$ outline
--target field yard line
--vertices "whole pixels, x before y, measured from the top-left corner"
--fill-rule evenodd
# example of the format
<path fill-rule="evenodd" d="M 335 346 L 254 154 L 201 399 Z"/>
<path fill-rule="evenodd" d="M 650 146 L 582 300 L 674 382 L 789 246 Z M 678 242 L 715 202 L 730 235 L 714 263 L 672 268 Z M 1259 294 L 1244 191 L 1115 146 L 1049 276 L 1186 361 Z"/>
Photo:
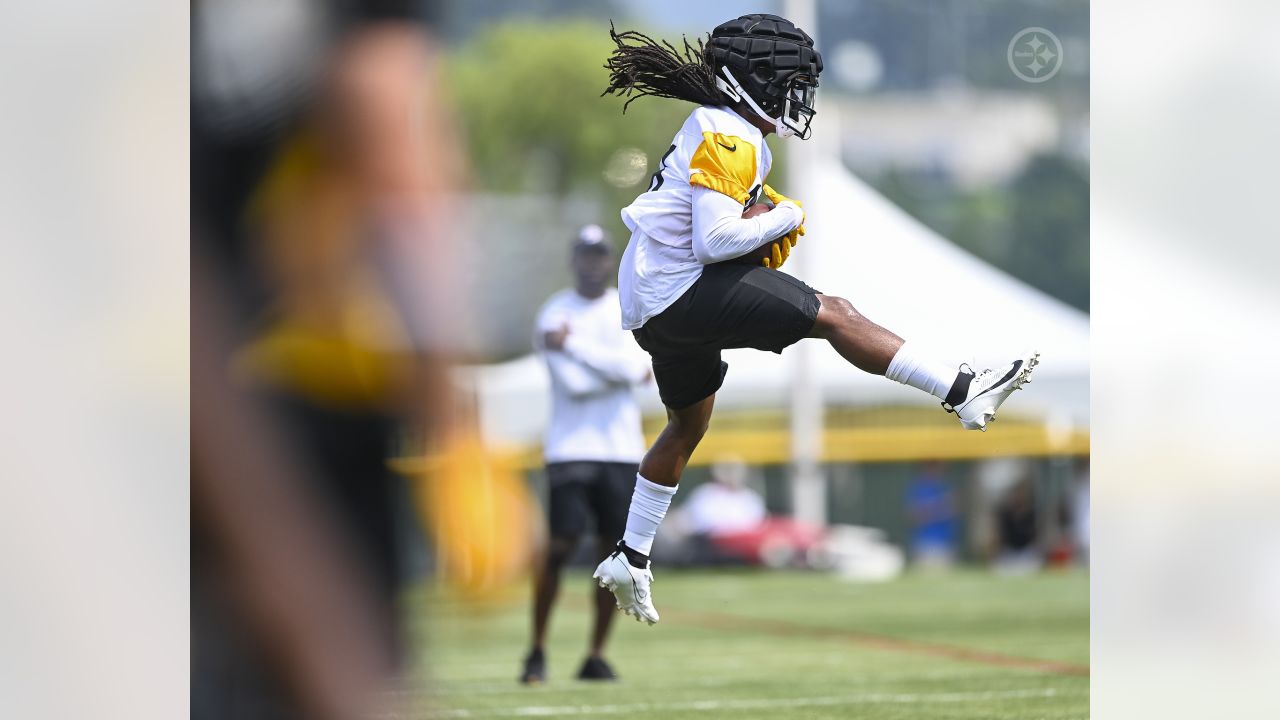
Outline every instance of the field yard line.
<path fill-rule="evenodd" d="M 489 710 L 447 709 L 429 713 L 424 717 L 437 718 L 522 717 L 556 717 L 570 715 L 617 714 L 641 712 L 695 710 L 740 710 L 777 709 L 866 703 L 877 704 L 953 703 L 1026 698 L 1044 698 L 1056 696 L 1055 689 L 1021 690 L 932 693 L 866 693 L 853 695 L 730 700 L 706 700 L 660 703 L 641 703 L 604 705 L 528 706 Z"/>
<path fill-rule="evenodd" d="M 920 641 L 849 630 L 811 626 L 773 619 L 749 617 L 723 613 L 664 608 L 663 613 L 664 619 L 720 629 L 759 632 L 781 637 L 797 637 L 843 640 L 866 646 L 893 651 L 926 655 L 973 663 L 1067 675 L 1089 675 L 1089 665 L 1031 658 L 924 641 Z"/>
<path fill-rule="evenodd" d="M 445 697 L 469 694 L 482 694 L 487 696 L 501 694 L 530 694 L 542 691 L 514 681 L 496 682 L 488 680 L 449 680 L 433 678 L 427 686 L 395 690 L 385 692 L 388 697 Z M 868 681 L 855 680 L 845 682 L 851 684 L 883 685 L 896 680 L 946 679 L 967 678 L 973 670 L 953 669 L 944 671 L 880 673 Z M 665 685 L 667 689 L 715 688 L 741 684 L 740 678 L 697 678 Z M 584 687 L 583 683 L 566 680 L 566 684 L 549 686 L 550 691 L 568 691 Z M 501 665 L 503 671 L 509 670 L 509 662 Z"/>
<path fill-rule="evenodd" d="M 487 695 L 498 694 L 528 694 L 539 691 L 513 680 L 499 683 L 485 681 L 477 682 L 460 681 L 460 682 L 445 681 L 436 679 L 437 686 L 405 691 L 393 691 L 386 694 L 442 696 L 457 695 L 464 693 L 479 693 Z M 715 688 L 739 684 L 742 680 L 735 678 L 702 678 L 683 681 L 676 685 L 668 685 L 664 687 L 691 688 Z M 577 681 L 570 681 L 566 678 L 566 684 L 551 687 L 551 691 L 570 690 L 583 687 L 588 683 Z M 911 675 L 912 679 L 920 675 Z"/>
<path fill-rule="evenodd" d="M 444 696 L 465 694 L 529 694 L 543 691 L 520 683 L 514 679 L 504 682 L 480 681 L 452 681 L 436 678 L 426 687 L 385 691 L 386 696 Z M 664 687 L 689 688 L 714 688 L 739 684 L 741 680 L 734 678 L 702 678 L 680 682 L 678 685 L 668 685 Z M 566 691 L 585 688 L 592 683 L 584 681 L 570 680 L 567 676 L 562 684 L 548 686 L 549 691 Z"/>

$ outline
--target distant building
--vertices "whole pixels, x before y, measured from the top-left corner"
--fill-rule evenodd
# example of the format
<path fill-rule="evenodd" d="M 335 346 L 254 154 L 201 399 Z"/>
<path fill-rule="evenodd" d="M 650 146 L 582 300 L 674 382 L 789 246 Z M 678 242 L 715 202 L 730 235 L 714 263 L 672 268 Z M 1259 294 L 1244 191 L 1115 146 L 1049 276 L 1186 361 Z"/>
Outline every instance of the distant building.
<path fill-rule="evenodd" d="M 1087 133 L 1075 126 L 1087 127 L 1088 116 L 1062 121 L 1061 111 L 1049 101 L 1033 95 L 953 89 L 933 93 L 883 94 L 834 101 L 839 114 L 841 153 L 846 164 L 858 174 L 874 176 L 890 168 L 944 174 L 963 187 L 974 187 L 1003 182 L 1017 174 L 1034 154 L 1061 150 L 1075 155 L 1087 152 Z"/>

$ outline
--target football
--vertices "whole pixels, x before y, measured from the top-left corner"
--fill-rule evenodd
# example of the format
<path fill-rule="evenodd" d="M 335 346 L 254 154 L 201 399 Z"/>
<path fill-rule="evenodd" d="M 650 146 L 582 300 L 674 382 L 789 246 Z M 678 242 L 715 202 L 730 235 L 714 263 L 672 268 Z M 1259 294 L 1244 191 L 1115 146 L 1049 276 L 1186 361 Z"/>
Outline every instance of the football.
<path fill-rule="evenodd" d="M 721 263 L 738 264 L 761 265 L 764 258 L 771 257 L 771 246 L 774 240 L 770 240 L 759 247 L 735 258 L 723 261 Z M 742 214 L 742 219 L 749 219 L 771 211 L 772 207 L 763 202 L 758 202 L 745 208 Z"/>

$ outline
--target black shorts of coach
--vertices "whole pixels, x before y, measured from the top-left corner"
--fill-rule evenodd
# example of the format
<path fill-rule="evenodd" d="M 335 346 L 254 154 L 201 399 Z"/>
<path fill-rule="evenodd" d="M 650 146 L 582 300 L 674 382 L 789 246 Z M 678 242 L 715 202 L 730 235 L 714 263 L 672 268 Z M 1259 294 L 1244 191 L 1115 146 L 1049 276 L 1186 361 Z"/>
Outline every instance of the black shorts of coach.
<path fill-rule="evenodd" d="M 625 528 L 630 501 L 639 467 L 634 463 L 591 461 L 549 462 L 546 466 L 549 487 L 548 516 L 550 537 L 571 540 L 576 540 L 584 534 L 592 520 L 598 537 L 610 544 L 622 538 Z"/>
<path fill-rule="evenodd" d="M 817 291 L 792 276 L 773 269 L 739 264 L 713 264 L 705 267 L 700 278 L 674 303 L 634 332 L 638 344 L 651 355 L 655 379 L 663 405 L 676 410 L 686 408 L 714 394 L 722 385 L 729 366 L 720 358 L 723 349 L 748 348 L 777 352 L 808 336 L 812 330 L 820 307 Z"/>

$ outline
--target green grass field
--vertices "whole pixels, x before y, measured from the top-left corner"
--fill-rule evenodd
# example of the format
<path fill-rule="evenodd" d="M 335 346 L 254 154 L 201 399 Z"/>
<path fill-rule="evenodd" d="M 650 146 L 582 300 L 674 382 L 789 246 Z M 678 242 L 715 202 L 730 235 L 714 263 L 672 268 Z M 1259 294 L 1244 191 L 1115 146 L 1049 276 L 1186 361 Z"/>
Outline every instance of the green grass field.
<path fill-rule="evenodd" d="M 651 628 L 620 615 L 608 657 L 623 680 L 617 683 L 593 684 L 573 680 L 584 653 L 589 623 L 586 573 L 566 576 L 548 650 L 549 683 L 528 689 L 515 682 L 528 637 L 528 610 L 522 599 L 480 611 L 433 592 L 414 596 L 415 617 L 431 679 L 420 717 L 587 717 L 667 719 L 698 718 L 875 718 L 888 720 L 970 718 L 1084 718 L 1088 716 L 1088 577 L 1083 571 L 1008 578 L 973 570 L 935 576 L 911 576 L 886 584 L 849 584 L 824 575 L 801 573 L 659 571 L 654 591 L 663 622 Z"/>

